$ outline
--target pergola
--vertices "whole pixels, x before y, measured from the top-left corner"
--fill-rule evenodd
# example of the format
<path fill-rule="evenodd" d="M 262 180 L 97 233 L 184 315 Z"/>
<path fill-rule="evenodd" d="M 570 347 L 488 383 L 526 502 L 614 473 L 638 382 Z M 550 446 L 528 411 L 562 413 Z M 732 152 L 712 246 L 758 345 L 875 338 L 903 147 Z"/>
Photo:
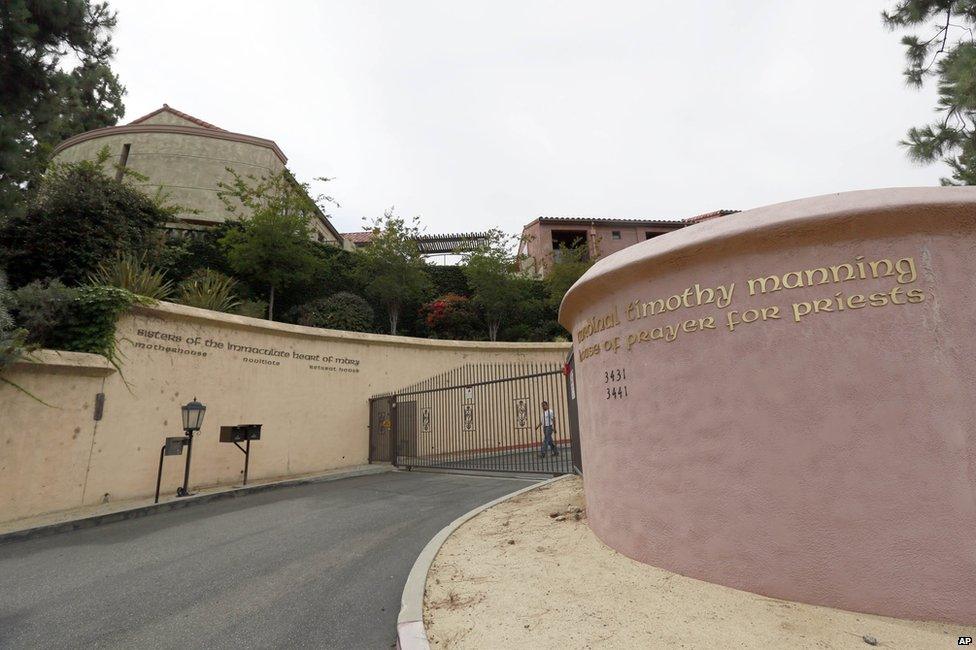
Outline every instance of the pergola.
<path fill-rule="evenodd" d="M 462 252 L 468 252 L 488 242 L 489 233 L 485 232 L 470 233 L 423 235 L 415 240 L 421 255 L 447 255 Z"/>

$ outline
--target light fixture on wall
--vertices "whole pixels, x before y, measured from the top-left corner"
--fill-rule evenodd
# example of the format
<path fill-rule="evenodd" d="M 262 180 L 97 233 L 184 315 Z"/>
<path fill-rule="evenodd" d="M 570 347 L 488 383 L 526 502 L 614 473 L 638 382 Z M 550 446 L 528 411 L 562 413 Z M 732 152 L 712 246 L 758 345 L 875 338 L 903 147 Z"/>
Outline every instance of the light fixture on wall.
<path fill-rule="evenodd" d="M 188 490 L 188 486 L 192 448 L 193 434 L 200 430 L 206 409 L 205 405 L 197 401 L 195 396 L 192 401 L 186 404 L 181 407 L 182 415 L 183 427 L 186 434 L 186 440 L 185 444 L 187 451 L 183 485 L 177 491 L 177 497 L 191 496 Z"/>

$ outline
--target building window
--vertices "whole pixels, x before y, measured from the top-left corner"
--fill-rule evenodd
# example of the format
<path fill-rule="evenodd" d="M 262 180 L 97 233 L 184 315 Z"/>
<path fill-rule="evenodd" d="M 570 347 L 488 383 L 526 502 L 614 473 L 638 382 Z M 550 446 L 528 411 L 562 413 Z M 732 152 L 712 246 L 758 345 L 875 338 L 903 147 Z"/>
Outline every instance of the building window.
<path fill-rule="evenodd" d="M 551 232 L 552 246 L 554 250 L 561 248 L 571 249 L 583 246 L 587 246 L 587 232 L 584 230 L 554 230 Z"/>
<path fill-rule="evenodd" d="M 615 231 L 612 231 L 611 235 L 613 240 L 620 240 L 621 238 L 621 231 Z"/>
<path fill-rule="evenodd" d="M 588 258 L 588 239 L 586 230 L 553 230 L 551 233 L 553 256 L 553 261 L 559 261 L 563 259 L 567 256 L 567 251 L 577 249 L 583 249 L 577 257 L 584 260 Z"/>
<path fill-rule="evenodd" d="M 127 160 L 129 156 L 131 145 L 130 143 L 124 143 L 120 156 L 116 174 L 116 180 L 119 181 L 123 180 L 125 170 L 127 165 Z"/>
<path fill-rule="evenodd" d="M 645 240 L 648 240 L 657 236 L 662 233 L 647 231 L 645 233 Z"/>

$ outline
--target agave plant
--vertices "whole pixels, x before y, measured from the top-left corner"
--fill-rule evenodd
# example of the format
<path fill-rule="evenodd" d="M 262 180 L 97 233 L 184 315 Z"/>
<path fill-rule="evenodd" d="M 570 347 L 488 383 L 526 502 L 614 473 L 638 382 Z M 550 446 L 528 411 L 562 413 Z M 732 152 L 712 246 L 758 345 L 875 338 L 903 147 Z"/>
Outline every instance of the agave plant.
<path fill-rule="evenodd" d="M 234 279 L 215 271 L 208 269 L 200 269 L 192 274 L 178 286 L 177 301 L 182 304 L 194 307 L 224 312 L 229 312 L 240 304 L 235 292 L 238 283 Z"/>
<path fill-rule="evenodd" d="M 164 273 L 148 264 L 144 255 L 137 256 L 122 254 L 112 260 L 100 263 L 94 274 L 89 276 L 89 280 L 94 284 L 118 287 L 129 291 L 134 294 L 157 300 L 163 300 L 170 296 L 173 290 L 173 283 L 165 278 Z"/>

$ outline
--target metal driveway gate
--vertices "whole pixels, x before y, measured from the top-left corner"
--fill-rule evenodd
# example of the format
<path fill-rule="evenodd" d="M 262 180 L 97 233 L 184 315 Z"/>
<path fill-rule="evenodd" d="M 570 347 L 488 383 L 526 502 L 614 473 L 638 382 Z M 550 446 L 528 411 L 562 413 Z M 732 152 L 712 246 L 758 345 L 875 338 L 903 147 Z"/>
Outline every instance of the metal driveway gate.
<path fill-rule="evenodd" d="M 558 364 L 477 364 L 467 365 L 388 394 L 373 397 L 370 401 L 370 462 L 387 460 L 407 469 L 414 467 L 559 474 L 571 472 L 582 465 L 573 457 L 580 447 L 572 443 L 575 438 L 575 404 L 571 404 L 569 392 L 575 402 L 575 390 L 570 388 L 569 366 Z M 555 414 L 555 452 L 549 450 L 542 456 L 543 433 L 541 426 L 543 400 Z"/>
<path fill-rule="evenodd" d="M 395 413 L 392 407 L 394 401 L 392 397 L 377 397 L 370 399 L 370 418 L 369 429 L 370 433 L 369 456 L 369 462 L 391 462 L 393 458 L 393 419 Z"/>

